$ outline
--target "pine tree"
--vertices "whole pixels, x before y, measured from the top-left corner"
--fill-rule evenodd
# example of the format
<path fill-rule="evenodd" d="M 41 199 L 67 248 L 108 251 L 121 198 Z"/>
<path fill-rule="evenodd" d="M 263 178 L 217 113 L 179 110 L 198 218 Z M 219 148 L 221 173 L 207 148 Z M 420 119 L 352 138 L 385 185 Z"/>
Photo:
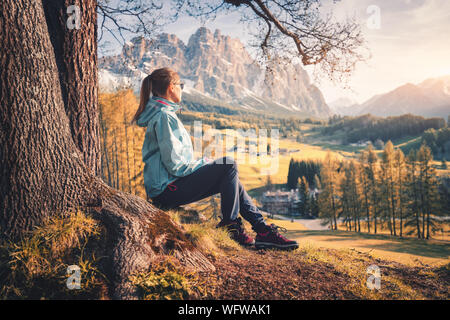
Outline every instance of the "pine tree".
<path fill-rule="evenodd" d="M 297 184 L 297 180 L 295 172 L 295 163 L 293 158 L 291 158 L 289 164 L 288 174 L 287 181 L 287 185 L 289 189 L 295 189 Z"/>
<path fill-rule="evenodd" d="M 413 234 L 415 231 L 419 240 L 422 236 L 420 225 L 420 214 L 419 191 L 419 180 L 417 160 L 417 151 L 413 148 L 409 153 L 406 160 L 406 166 L 407 170 L 406 181 L 407 193 L 406 191 L 407 199 L 406 197 L 407 205 L 407 211 L 405 227 L 412 227 L 412 229 L 406 233 L 409 234 Z"/>
<path fill-rule="evenodd" d="M 371 185 L 369 176 L 370 174 L 368 162 L 368 151 L 363 151 L 360 156 L 360 177 L 361 187 L 363 199 L 364 210 L 366 214 L 366 220 L 368 233 L 370 233 L 370 219 L 373 206 L 370 197 L 370 189 Z"/>
<path fill-rule="evenodd" d="M 305 177 L 303 175 L 299 180 L 299 198 L 301 202 L 300 205 L 300 212 L 304 215 L 310 215 L 310 203 L 309 186 L 307 181 Z"/>
<path fill-rule="evenodd" d="M 395 168 L 397 173 L 396 182 L 396 188 L 398 208 L 400 223 L 399 227 L 400 237 L 404 236 L 403 235 L 403 227 L 405 207 L 405 196 L 406 198 L 405 183 L 406 177 L 405 158 L 403 153 L 401 149 L 397 149 L 394 154 Z"/>
<path fill-rule="evenodd" d="M 339 191 L 338 187 L 339 181 L 339 175 L 337 171 L 337 164 L 336 160 L 332 157 L 330 152 L 328 152 L 323 162 L 322 168 L 320 172 L 320 179 L 322 187 L 320 195 L 318 199 L 319 211 L 319 217 L 330 224 L 331 229 L 337 230 L 337 219 L 338 211 L 340 207 L 339 198 Z"/>
<path fill-rule="evenodd" d="M 380 210 L 379 202 L 380 196 L 380 187 L 381 185 L 379 177 L 379 161 L 378 157 L 371 144 L 367 148 L 367 160 L 368 166 L 367 171 L 367 175 L 369 182 L 370 187 L 369 188 L 370 199 L 372 200 L 373 206 L 373 216 L 372 218 L 374 226 L 374 233 L 377 234 L 377 228 L 378 218 Z"/>
<path fill-rule="evenodd" d="M 342 212 L 345 221 L 349 222 L 350 230 L 352 229 L 351 224 L 353 222 L 353 230 L 360 232 L 361 199 L 361 195 L 360 188 L 357 176 L 358 176 L 358 169 L 356 163 L 352 160 L 345 164 L 344 169 L 344 177 L 342 181 L 341 187 L 342 193 L 342 201 L 346 209 L 347 210 Z"/>
<path fill-rule="evenodd" d="M 341 196 L 342 210 L 339 217 L 343 218 L 343 220 L 346 225 L 348 230 L 352 231 L 353 230 L 352 225 L 352 210 L 351 201 L 350 186 L 350 182 L 351 176 L 350 178 L 349 173 L 348 164 L 345 164 L 343 172 L 344 172 L 344 176 L 340 185 L 342 197 Z"/>
<path fill-rule="evenodd" d="M 394 150 L 392 142 L 389 140 L 386 144 L 382 156 L 382 163 L 381 170 L 383 182 L 382 187 L 382 194 L 381 194 L 384 211 L 384 215 L 383 216 L 387 224 L 391 234 L 396 235 L 395 220 L 395 211 L 396 207 L 395 196 L 394 163 Z"/>
<path fill-rule="evenodd" d="M 314 185 L 317 190 L 319 190 L 323 187 L 321 187 L 321 183 L 318 175 L 316 174 L 314 177 Z"/>
<path fill-rule="evenodd" d="M 431 165 L 433 158 L 431 149 L 424 142 L 417 153 L 417 159 L 419 164 L 421 181 L 421 193 L 420 197 L 422 200 L 422 238 L 430 239 L 437 226 L 435 217 L 440 214 L 440 199 L 439 195 L 435 169 Z M 426 229 L 426 235 L 424 234 Z"/>
<path fill-rule="evenodd" d="M 317 193 L 312 195 L 311 194 L 311 199 L 310 203 L 311 207 L 311 214 L 312 216 L 317 218 L 319 215 L 318 195 Z"/>

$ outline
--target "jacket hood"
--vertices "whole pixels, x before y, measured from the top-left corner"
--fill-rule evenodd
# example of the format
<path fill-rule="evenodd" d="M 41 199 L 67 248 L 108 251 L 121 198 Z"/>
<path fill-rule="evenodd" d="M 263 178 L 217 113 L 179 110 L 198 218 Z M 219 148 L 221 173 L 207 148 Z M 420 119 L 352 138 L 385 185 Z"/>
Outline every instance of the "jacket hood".
<path fill-rule="evenodd" d="M 149 100 L 144 110 L 139 117 L 136 122 L 138 126 L 145 127 L 147 126 L 149 121 L 162 111 L 162 110 L 167 111 L 175 112 L 181 108 L 179 104 L 172 102 L 160 97 L 152 96 Z"/>

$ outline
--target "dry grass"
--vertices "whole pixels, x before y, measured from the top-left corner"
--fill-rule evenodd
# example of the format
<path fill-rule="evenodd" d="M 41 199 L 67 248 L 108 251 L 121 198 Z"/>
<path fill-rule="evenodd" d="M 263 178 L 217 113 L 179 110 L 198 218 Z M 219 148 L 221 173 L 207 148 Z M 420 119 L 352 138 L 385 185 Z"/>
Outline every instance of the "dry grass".
<path fill-rule="evenodd" d="M 88 242 L 98 240 L 101 232 L 96 222 L 79 210 L 69 213 L 63 217 L 54 217 L 45 222 L 42 226 L 36 227 L 30 235 L 25 237 L 19 243 L 3 243 L 0 247 L 0 299 L 53 299 L 102 298 L 105 294 L 105 279 L 97 267 L 99 257 L 95 255 L 93 251 L 87 248 Z M 69 265 L 77 265 L 80 269 L 82 275 L 81 290 L 69 290 L 65 284 L 68 278 L 67 269 Z"/>
<path fill-rule="evenodd" d="M 385 274 L 382 269 L 387 266 L 378 262 L 370 255 L 354 249 L 344 249 L 332 250 L 320 248 L 313 244 L 307 242 L 302 246 L 297 254 L 304 255 L 306 261 L 312 264 L 319 262 L 331 264 L 337 271 L 348 275 L 351 280 L 344 289 L 351 291 L 357 296 L 363 299 L 377 300 L 380 299 L 425 299 L 426 297 L 412 288 L 401 279 Z M 377 290 L 368 289 L 367 280 L 369 276 L 366 269 L 373 264 L 379 266 L 381 271 L 381 288 Z M 435 277 L 435 274 L 430 271 L 429 272 Z"/>
<path fill-rule="evenodd" d="M 203 251 L 209 254 L 216 256 L 232 251 L 238 251 L 242 249 L 237 243 L 230 238 L 228 233 L 222 228 L 216 228 L 218 221 L 209 219 L 208 221 L 201 223 L 183 224 L 182 227 L 188 234 L 192 242 Z M 178 223 L 180 223 L 179 214 L 180 216 L 180 210 L 169 210 L 168 213 Z M 248 221 L 243 223 L 247 223 L 248 228 Z"/>
<path fill-rule="evenodd" d="M 243 248 L 234 242 L 224 230 L 215 228 L 217 221 L 185 223 L 181 225 L 190 240 L 199 249 L 216 265 L 216 272 L 203 273 L 185 269 L 169 256 L 163 257 L 149 266 L 149 271 L 132 275 L 130 279 L 137 289 L 141 299 L 220 299 L 225 298 L 238 299 L 255 297 L 262 299 L 448 299 L 450 264 L 438 268 L 429 266 L 411 267 L 353 248 L 330 249 L 321 247 L 319 242 L 300 237 L 300 248 L 292 252 L 282 252 L 274 250 L 261 251 Z M 40 227 L 18 244 L 5 244 L 0 248 L 1 262 L 0 269 L 1 299 L 94 299 L 105 298 L 105 282 L 97 267 L 98 260 L 89 247 L 102 233 L 95 221 L 78 210 L 64 218 L 53 218 Z M 65 287 L 67 266 L 73 264 L 80 266 L 83 281 L 81 290 L 69 290 Z M 379 265 L 382 273 L 382 290 L 370 290 L 367 286 L 367 267 L 373 264 Z M 296 233 L 308 232 L 303 226 L 284 220 L 268 220 L 288 229 L 288 237 Z M 176 219 L 187 214 L 179 209 L 168 211 L 169 215 Z M 246 222 L 246 228 L 250 231 L 250 227 Z"/>
<path fill-rule="evenodd" d="M 309 298 L 328 299 L 332 298 L 383 299 L 448 299 L 449 264 L 440 267 L 428 266 L 412 267 L 362 251 L 357 248 L 324 248 L 319 241 L 300 239 L 300 248 L 292 252 L 286 252 L 270 250 L 260 253 L 254 250 L 239 247 L 221 230 L 214 228 L 214 223 L 208 222 L 199 224 L 184 225 L 196 243 L 216 264 L 217 273 L 205 277 L 217 281 L 217 287 L 211 286 L 207 298 L 213 299 L 218 298 L 243 298 L 254 295 L 263 298 L 287 298 L 298 299 Z M 379 266 L 381 271 L 381 290 L 370 290 L 367 285 L 368 274 L 366 269 L 373 264 Z M 288 237 L 294 232 L 306 232 L 305 227 L 285 220 L 267 220 L 288 229 Z M 246 292 L 264 286 L 272 287 L 266 293 Z M 274 268 L 274 263 L 279 264 L 286 270 L 280 275 L 281 269 Z M 315 274 L 314 279 L 306 275 L 310 273 Z M 265 269 L 273 270 L 268 274 Z M 333 285 L 334 278 L 338 287 Z M 291 275 L 284 273 L 295 272 Z M 316 289 L 312 291 L 311 285 Z M 261 277 L 266 274 L 267 278 Z"/>
<path fill-rule="evenodd" d="M 130 277 L 130 281 L 137 289 L 138 297 L 143 300 L 178 300 L 195 298 L 197 299 L 206 296 L 211 289 L 213 283 L 208 283 L 199 277 L 199 274 L 194 271 L 185 269 L 178 264 L 171 256 L 167 256 L 149 266 L 149 271 L 135 274 Z"/>
<path fill-rule="evenodd" d="M 430 266 L 439 267 L 450 263 L 450 248 L 449 241 L 436 239 L 430 240 L 424 240 L 413 238 L 402 238 L 391 236 L 387 233 L 375 234 L 361 233 L 339 230 L 335 231 L 327 230 L 309 230 L 300 223 L 296 222 L 293 223 L 288 220 L 280 220 L 274 219 L 269 221 L 288 229 L 287 237 L 295 239 L 301 243 L 310 243 L 318 247 L 334 249 L 353 249 L 370 254 L 373 257 L 397 262 L 412 267 L 421 267 L 426 265 Z"/>

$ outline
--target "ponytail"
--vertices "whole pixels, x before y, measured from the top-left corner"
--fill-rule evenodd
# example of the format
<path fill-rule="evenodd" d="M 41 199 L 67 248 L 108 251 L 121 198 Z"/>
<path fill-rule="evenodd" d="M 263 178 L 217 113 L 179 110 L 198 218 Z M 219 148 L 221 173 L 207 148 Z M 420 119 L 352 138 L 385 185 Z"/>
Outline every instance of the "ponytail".
<path fill-rule="evenodd" d="M 179 78 L 178 74 L 173 70 L 169 68 L 162 68 L 153 71 L 152 73 L 144 78 L 141 85 L 140 96 L 140 103 L 137 111 L 131 122 L 131 123 L 135 123 L 141 114 L 144 110 L 150 98 L 150 94 L 153 94 L 155 96 L 162 96 L 166 93 L 170 83 Z"/>
<path fill-rule="evenodd" d="M 140 115 L 144 110 L 150 98 L 150 94 L 152 91 L 152 75 L 147 75 L 143 80 L 141 85 L 140 96 L 140 102 L 139 107 L 135 115 L 132 120 L 132 123 L 136 123 L 136 122 Z"/>

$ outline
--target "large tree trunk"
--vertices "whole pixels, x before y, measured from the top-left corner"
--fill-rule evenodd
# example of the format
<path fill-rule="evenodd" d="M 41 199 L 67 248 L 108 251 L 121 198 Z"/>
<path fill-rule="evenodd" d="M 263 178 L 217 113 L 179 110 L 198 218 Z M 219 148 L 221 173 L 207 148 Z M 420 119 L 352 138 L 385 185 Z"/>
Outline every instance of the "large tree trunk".
<path fill-rule="evenodd" d="M 135 298 L 137 293 L 127 280 L 132 272 L 147 271 L 150 263 L 155 257 L 171 252 L 185 265 L 201 270 L 213 270 L 214 266 L 194 247 L 179 227 L 171 221 L 167 214 L 155 208 L 144 199 L 115 190 L 108 186 L 86 166 L 84 159 L 72 137 L 69 118 L 66 113 L 62 96 L 60 79 L 41 1 L 15 0 L 2 0 L 0 4 L 0 41 L 2 45 L 0 52 L 0 124 L 2 128 L 0 135 L 0 237 L 16 241 L 34 226 L 40 224 L 48 216 L 62 214 L 71 208 L 95 205 L 97 209 L 94 216 L 105 227 L 107 236 L 107 252 L 111 252 L 104 271 L 111 282 L 111 293 L 114 298 Z"/>
<path fill-rule="evenodd" d="M 86 165 L 96 175 L 100 175 L 101 158 L 99 129 L 98 104 L 97 36 L 97 0 L 42 0 L 49 33 L 55 56 L 65 110 L 70 122 L 70 127 L 73 139 L 76 145 L 81 152 Z M 69 15 L 66 8 L 71 5 L 79 5 L 81 22 L 79 29 L 68 29 L 67 22 Z"/>
<path fill-rule="evenodd" d="M 17 1 L 9 0 L 1 2 L 0 19 L 0 43 L 2 44 L 0 60 L 0 78 L 1 96 L 0 123 L 2 130 L 0 131 L 1 165 L 0 179 L 1 232 L 8 236 L 17 236 L 39 223 L 50 213 L 62 212 L 65 207 L 86 196 L 80 193 L 83 182 L 87 181 L 87 171 L 82 160 L 82 155 L 74 144 L 62 98 L 54 54 L 49 39 L 45 18 L 40 1 Z"/>

